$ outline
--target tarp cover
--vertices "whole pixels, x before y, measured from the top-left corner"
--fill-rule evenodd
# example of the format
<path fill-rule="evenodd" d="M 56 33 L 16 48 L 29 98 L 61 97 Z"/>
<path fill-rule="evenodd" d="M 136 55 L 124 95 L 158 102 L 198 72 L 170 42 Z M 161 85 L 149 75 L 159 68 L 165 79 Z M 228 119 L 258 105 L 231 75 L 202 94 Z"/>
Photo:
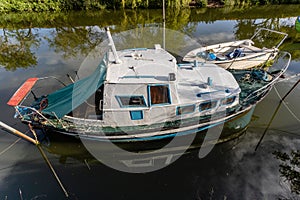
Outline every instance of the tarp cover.
<path fill-rule="evenodd" d="M 80 105 L 90 97 L 103 83 L 105 79 L 106 75 L 106 68 L 105 59 L 103 59 L 94 72 L 90 75 L 78 81 L 52 93 L 47 96 L 48 101 L 48 105 L 41 113 L 47 114 L 61 118 L 65 115 L 69 113 Z"/>

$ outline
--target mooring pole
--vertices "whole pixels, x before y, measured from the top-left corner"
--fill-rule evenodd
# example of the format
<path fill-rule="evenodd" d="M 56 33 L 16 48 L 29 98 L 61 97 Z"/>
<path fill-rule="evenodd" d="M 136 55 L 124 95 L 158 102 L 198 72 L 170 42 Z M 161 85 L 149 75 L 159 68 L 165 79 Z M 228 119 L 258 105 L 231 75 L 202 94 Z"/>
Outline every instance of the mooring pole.
<path fill-rule="evenodd" d="M 262 135 L 260 139 L 255 148 L 255 151 L 257 151 L 257 150 L 260 145 L 262 141 L 265 136 L 265 135 L 268 130 L 274 119 L 277 114 L 278 111 L 282 104 L 282 100 L 278 105 L 269 122 Z"/>
<path fill-rule="evenodd" d="M 69 195 L 65 188 L 64 187 L 58 176 L 55 171 L 46 155 L 43 150 L 41 146 L 39 145 L 37 145 L 38 148 L 43 157 L 46 162 L 48 166 L 52 172 L 59 185 L 63 191 L 66 197 L 69 197 Z"/>
<path fill-rule="evenodd" d="M 46 155 L 43 150 L 41 146 L 41 145 L 38 144 L 36 145 L 42 155 L 42 156 L 46 162 L 52 173 L 57 181 L 59 185 L 63 191 L 66 197 L 69 197 L 69 195 L 65 188 L 64 187 L 58 176 L 55 171 Z M 30 123 L 29 126 L 29 127 L 31 131 L 37 139 L 37 135 L 35 131 L 31 125 Z"/>
<path fill-rule="evenodd" d="M 36 139 L 35 141 L 34 139 L 19 131 L 0 121 L 0 126 L 16 135 L 23 138 L 24 139 L 36 145 L 40 144 L 39 143 Z"/>
<path fill-rule="evenodd" d="M 46 162 L 60 186 L 64 193 L 66 197 L 70 197 L 69 196 L 67 192 L 59 178 L 55 171 L 46 155 L 43 150 L 41 146 L 40 145 L 39 141 L 37 139 L 36 134 L 34 130 L 30 124 L 29 123 L 29 127 L 32 132 L 36 138 L 36 140 L 17 130 L 4 123 L 0 121 L 0 126 L 11 132 L 16 135 L 19 136 L 24 139 L 36 145 L 42 155 L 42 156 Z"/>
<path fill-rule="evenodd" d="M 273 121 L 278 111 L 282 104 L 282 103 L 284 100 L 293 90 L 300 82 L 300 78 L 293 86 L 284 96 L 285 97 L 281 98 L 280 102 L 275 110 L 275 111 L 272 116 L 266 128 L 263 133 L 263 134 L 260 139 L 257 145 L 256 146 L 255 151 L 257 150 L 264 137 L 266 133 Z"/>

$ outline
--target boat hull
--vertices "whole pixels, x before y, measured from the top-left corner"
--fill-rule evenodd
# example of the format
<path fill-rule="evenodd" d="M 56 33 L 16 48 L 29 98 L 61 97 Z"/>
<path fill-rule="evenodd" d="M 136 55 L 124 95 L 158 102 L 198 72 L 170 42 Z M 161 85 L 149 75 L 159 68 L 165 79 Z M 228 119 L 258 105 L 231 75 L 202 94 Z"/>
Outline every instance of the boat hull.
<path fill-rule="evenodd" d="M 256 106 L 252 106 L 251 108 L 244 111 L 221 123 L 216 123 L 209 126 L 201 126 L 197 129 L 190 129 L 188 134 L 174 130 L 174 132 L 160 137 L 141 137 L 138 139 L 121 139 L 117 140 L 100 138 L 94 137 L 96 136 L 90 137 L 86 135 L 76 133 L 72 133 L 55 129 L 47 130 L 48 137 L 59 137 L 59 135 L 70 135 L 77 136 L 74 138 L 79 138 L 85 144 L 86 144 L 95 151 L 112 151 L 111 144 L 113 144 L 124 150 L 133 152 L 142 151 L 148 151 L 155 150 L 163 148 L 167 146 L 168 149 L 184 147 L 190 149 L 196 149 L 208 145 L 213 145 L 226 142 L 234 139 L 244 134 L 251 120 L 251 117 Z M 206 137 L 209 133 L 211 135 L 213 134 L 220 136 L 212 140 L 212 138 L 208 139 Z M 172 143 L 171 141 L 176 138 L 176 142 Z"/>
<path fill-rule="evenodd" d="M 191 119 L 190 121 L 176 122 L 168 122 L 160 124 L 153 125 L 148 127 L 148 129 L 143 126 L 129 127 L 119 127 L 114 129 L 115 131 L 98 126 L 92 127 L 91 123 L 86 129 L 83 129 L 84 125 L 79 123 L 78 120 L 74 125 L 72 129 L 68 129 L 47 127 L 35 127 L 38 128 L 43 128 L 50 132 L 56 132 L 64 134 L 78 137 L 84 140 L 94 140 L 106 142 L 122 143 L 143 142 L 147 142 L 163 140 L 168 140 L 179 136 L 183 138 L 188 135 L 194 135 L 198 133 L 218 126 L 223 127 L 229 132 L 232 130 L 243 129 L 247 123 L 241 123 L 243 120 L 239 122 L 235 122 L 235 120 L 239 120 L 241 118 L 245 119 L 245 116 L 248 116 L 247 120 L 243 121 L 249 122 L 250 119 L 255 106 L 256 105 L 251 105 L 244 109 L 237 112 L 227 112 L 226 116 L 218 117 L 214 116 L 214 120 L 211 116 L 205 119 Z M 226 126 L 223 126 L 225 122 Z"/>
<path fill-rule="evenodd" d="M 267 53 L 260 55 L 255 56 L 248 58 L 241 58 L 233 60 L 225 61 L 217 61 L 213 63 L 216 64 L 226 69 L 230 69 L 243 70 L 248 69 L 265 64 L 267 62 L 274 59 L 275 58 L 277 54 L 276 52 L 271 52 L 273 53 Z"/>
<path fill-rule="evenodd" d="M 195 61 L 203 63 L 214 64 L 226 69 L 231 69 L 244 70 L 248 69 L 265 64 L 269 61 L 274 60 L 278 53 L 278 49 L 274 48 L 275 49 L 260 49 L 254 46 L 244 45 L 245 42 L 249 43 L 249 40 L 242 40 L 240 41 L 230 42 L 213 45 L 192 50 L 185 57 L 184 55 L 183 61 L 188 62 L 195 62 Z M 231 58 L 227 55 L 231 52 L 235 52 L 234 51 L 239 48 L 243 48 L 244 50 L 240 52 L 239 56 Z M 209 56 L 212 55 L 213 57 Z"/>

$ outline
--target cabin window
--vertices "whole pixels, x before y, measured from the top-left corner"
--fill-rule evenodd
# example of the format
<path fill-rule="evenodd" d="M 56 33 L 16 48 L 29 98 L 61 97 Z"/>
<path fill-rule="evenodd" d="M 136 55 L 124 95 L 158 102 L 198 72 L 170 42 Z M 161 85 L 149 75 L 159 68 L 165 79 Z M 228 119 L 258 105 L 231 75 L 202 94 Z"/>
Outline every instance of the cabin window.
<path fill-rule="evenodd" d="M 180 115 L 184 114 L 193 113 L 195 110 L 195 105 L 186 105 L 184 106 L 178 106 L 176 109 L 176 115 Z"/>
<path fill-rule="evenodd" d="M 200 112 L 203 111 L 212 109 L 216 107 L 217 105 L 217 101 L 206 101 L 208 102 L 204 102 L 199 105 L 199 110 Z"/>
<path fill-rule="evenodd" d="M 230 97 L 222 99 L 221 104 L 222 105 L 227 105 L 231 104 L 235 101 L 236 97 L 237 96 L 232 96 L 234 97 Z"/>
<path fill-rule="evenodd" d="M 121 107 L 146 107 L 146 102 L 144 96 L 140 95 L 142 96 L 116 96 L 117 99 Z"/>
<path fill-rule="evenodd" d="M 144 118 L 143 115 L 143 111 L 139 110 L 137 111 L 130 111 L 130 114 L 131 120 L 140 120 Z"/>
<path fill-rule="evenodd" d="M 167 85 L 149 85 L 148 87 L 149 99 L 150 105 L 166 104 L 170 104 L 171 103 L 171 99 L 170 95 L 169 86 Z"/>

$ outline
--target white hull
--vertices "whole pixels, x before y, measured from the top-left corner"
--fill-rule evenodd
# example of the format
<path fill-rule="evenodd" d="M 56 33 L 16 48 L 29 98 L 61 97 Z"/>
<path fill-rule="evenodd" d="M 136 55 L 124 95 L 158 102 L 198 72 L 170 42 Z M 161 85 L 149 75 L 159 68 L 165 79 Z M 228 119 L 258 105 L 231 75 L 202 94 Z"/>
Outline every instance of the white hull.
<path fill-rule="evenodd" d="M 248 69 L 265 64 L 267 62 L 272 60 L 276 57 L 277 53 L 278 52 L 271 53 L 266 53 L 259 55 L 257 55 L 246 58 L 237 59 L 233 61 L 227 62 L 219 62 L 221 63 L 216 62 L 214 63 L 226 69 Z"/>

